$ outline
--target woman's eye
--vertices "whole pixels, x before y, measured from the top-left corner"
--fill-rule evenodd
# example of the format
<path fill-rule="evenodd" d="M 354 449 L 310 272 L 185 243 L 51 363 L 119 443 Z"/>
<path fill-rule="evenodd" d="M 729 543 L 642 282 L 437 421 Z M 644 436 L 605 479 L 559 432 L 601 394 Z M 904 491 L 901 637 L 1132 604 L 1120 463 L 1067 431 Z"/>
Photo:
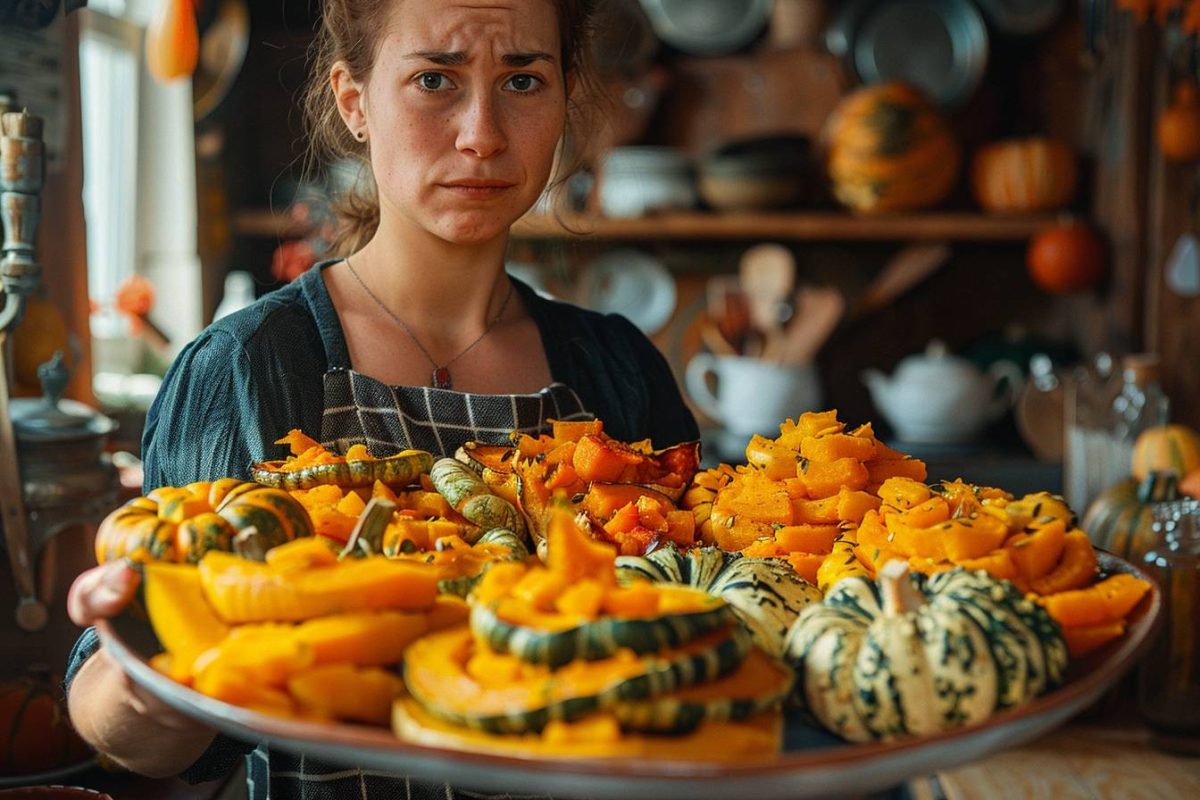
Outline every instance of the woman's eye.
<path fill-rule="evenodd" d="M 430 92 L 438 92 L 450 87 L 450 83 L 447 77 L 439 73 L 432 72 L 428 72 L 417 75 L 417 84 L 422 90 Z"/>
<path fill-rule="evenodd" d="M 542 84 L 541 78 L 530 74 L 519 74 L 511 77 L 508 82 L 508 86 L 515 91 L 523 93 L 532 92 L 540 88 Z"/>

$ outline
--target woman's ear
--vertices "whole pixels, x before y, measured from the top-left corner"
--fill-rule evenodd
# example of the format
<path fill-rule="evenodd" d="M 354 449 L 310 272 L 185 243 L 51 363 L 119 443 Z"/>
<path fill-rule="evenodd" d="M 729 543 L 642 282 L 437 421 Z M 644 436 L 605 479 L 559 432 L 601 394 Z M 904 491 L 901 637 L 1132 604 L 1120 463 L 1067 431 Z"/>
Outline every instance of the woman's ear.
<path fill-rule="evenodd" d="M 352 78 L 348 65 L 343 61 L 338 61 L 333 66 L 330 73 L 330 84 L 334 94 L 339 113 L 351 134 L 361 139 L 360 133 L 365 133 L 367 124 L 365 86 Z"/>

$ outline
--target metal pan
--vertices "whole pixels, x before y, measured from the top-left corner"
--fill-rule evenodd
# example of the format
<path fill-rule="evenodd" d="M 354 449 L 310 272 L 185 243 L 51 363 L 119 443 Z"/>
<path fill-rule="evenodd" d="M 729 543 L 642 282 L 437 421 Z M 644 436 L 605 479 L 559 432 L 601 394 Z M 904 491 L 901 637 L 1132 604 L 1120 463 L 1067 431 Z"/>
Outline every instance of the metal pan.
<path fill-rule="evenodd" d="M 730 54 L 747 46 L 759 36 L 767 25 L 772 9 L 772 0 L 640 0 L 654 31 L 661 40 L 683 52 L 699 56 L 716 56 Z"/>
<path fill-rule="evenodd" d="M 851 0 L 843 8 L 826 33 L 827 48 L 841 56 L 864 84 L 898 80 L 917 86 L 941 107 L 950 108 L 960 106 L 970 98 L 982 79 L 987 63 L 989 47 L 987 30 L 982 17 L 974 5 L 967 0 Z"/>

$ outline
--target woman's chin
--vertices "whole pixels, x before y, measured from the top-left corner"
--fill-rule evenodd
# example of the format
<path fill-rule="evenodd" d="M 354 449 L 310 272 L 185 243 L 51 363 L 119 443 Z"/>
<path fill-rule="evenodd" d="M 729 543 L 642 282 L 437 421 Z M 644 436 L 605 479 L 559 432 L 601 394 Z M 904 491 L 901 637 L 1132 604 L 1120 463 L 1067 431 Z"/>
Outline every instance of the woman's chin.
<path fill-rule="evenodd" d="M 509 214 L 487 213 L 476 212 L 459 214 L 451 213 L 442 215 L 432 223 L 431 231 L 449 243 L 463 245 L 474 245 L 483 244 L 507 235 L 510 227 L 519 216 Z"/>

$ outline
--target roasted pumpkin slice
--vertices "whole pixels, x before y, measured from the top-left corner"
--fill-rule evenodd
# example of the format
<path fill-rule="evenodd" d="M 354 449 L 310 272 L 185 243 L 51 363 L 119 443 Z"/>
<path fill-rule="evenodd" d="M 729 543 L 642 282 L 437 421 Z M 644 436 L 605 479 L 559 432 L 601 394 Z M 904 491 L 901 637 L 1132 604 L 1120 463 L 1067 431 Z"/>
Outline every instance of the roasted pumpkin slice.
<path fill-rule="evenodd" d="M 792 686 L 795 675 L 790 668 L 755 647 L 733 673 L 721 679 L 687 687 L 669 694 L 647 700 L 619 704 L 611 710 L 623 730 L 653 733 L 680 734 L 694 730 L 704 722 L 721 722 L 744 719 L 761 713 L 780 709 Z"/>
<path fill-rule="evenodd" d="M 370 487 L 377 481 L 394 486 L 408 485 L 430 471 L 434 461 L 433 455 L 425 451 L 406 450 L 389 457 L 367 460 L 341 460 L 298 467 L 288 467 L 291 459 L 260 462 L 250 466 L 252 480 L 262 485 L 289 490 L 308 489 L 318 485 L 331 484 L 343 487 Z"/>
<path fill-rule="evenodd" d="M 428 635 L 409 646 L 404 659 L 404 677 L 409 692 L 428 712 L 450 723 L 493 733 L 523 733 L 543 730 L 551 721 L 570 721 L 623 702 L 658 696 L 689 685 L 719 678 L 733 671 L 746 656 L 750 646 L 748 637 L 734 625 L 670 650 L 642 657 L 626 649 L 605 660 L 575 661 L 554 671 L 544 665 L 530 665 L 510 655 L 496 654 L 477 642 L 468 626 Z"/>
<path fill-rule="evenodd" d="M 732 609 L 722 600 L 702 592 L 681 588 L 668 591 L 685 597 L 675 598 L 674 608 L 689 608 L 683 613 L 657 614 L 642 618 L 608 616 L 580 623 L 575 615 L 530 612 L 529 604 L 515 598 L 507 598 L 493 605 L 476 604 L 471 611 L 471 626 L 477 638 L 497 652 L 508 653 L 526 662 L 557 667 L 578 659 L 593 660 L 608 658 L 624 647 L 640 655 L 680 646 L 712 631 L 729 627 L 735 620 Z M 523 624 L 517 620 L 532 620 L 545 625 Z M 659 589 L 654 594 L 663 595 L 665 590 Z"/>
<path fill-rule="evenodd" d="M 499 735 L 453 725 L 430 714 L 411 698 L 402 698 L 393 703 L 393 732 L 403 740 L 427 746 L 478 752 L 488 752 L 511 756 L 549 758 L 643 759 L 664 762 L 728 763 L 742 765 L 769 761 L 777 757 L 782 743 L 781 715 L 777 713 L 760 715 L 745 721 L 703 723 L 693 732 L 678 736 L 623 734 L 616 719 L 610 714 L 594 714 L 574 722 L 550 724 L 541 734 Z"/>
<path fill-rule="evenodd" d="M 436 599 L 438 571 L 432 566 L 410 561 L 391 560 L 381 556 L 340 562 L 336 565 L 280 570 L 269 565 L 214 551 L 205 556 L 199 567 L 205 598 L 226 623 L 298 621 L 336 613 L 390 609 L 414 611 L 430 609 Z"/>

